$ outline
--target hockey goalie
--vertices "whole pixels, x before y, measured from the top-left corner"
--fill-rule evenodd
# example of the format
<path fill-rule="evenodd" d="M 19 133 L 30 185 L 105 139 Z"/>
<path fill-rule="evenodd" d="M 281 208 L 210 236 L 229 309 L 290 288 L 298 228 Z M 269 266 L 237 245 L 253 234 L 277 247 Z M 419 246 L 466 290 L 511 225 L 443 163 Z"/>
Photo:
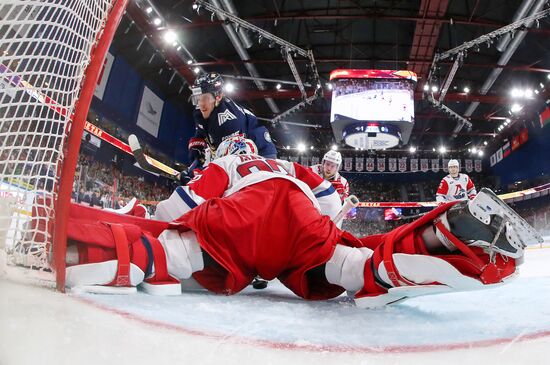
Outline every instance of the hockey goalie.
<path fill-rule="evenodd" d="M 515 276 L 526 246 L 541 239 L 537 232 L 488 189 L 483 189 L 473 200 L 453 202 L 441 205 L 414 222 L 400 226 L 389 233 L 358 238 L 338 228 L 337 222 L 341 208 L 340 198 L 332 186 L 307 168 L 295 163 L 261 157 L 250 140 L 237 138 L 221 143 L 216 153 L 217 158 L 186 186 L 178 187 L 168 199 L 158 204 L 155 221 L 95 210 L 77 205 L 72 206 L 68 236 L 66 286 L 71 287 L 108 288 L 114 290 L 135 290 L 136 285 L 153 294 L 177 294 L 181 292 L 180 282 L 192 277 L 203 287 L 213 292 L 228 295 L 238 293 L 258 275 L 267 280 L 277 279 L 301 298 L 317 300 L 333 298 L 347 291 L 360 307 L 378 307 L 414 296 L 453 291 L 476 290 L 502 284 Z"/>

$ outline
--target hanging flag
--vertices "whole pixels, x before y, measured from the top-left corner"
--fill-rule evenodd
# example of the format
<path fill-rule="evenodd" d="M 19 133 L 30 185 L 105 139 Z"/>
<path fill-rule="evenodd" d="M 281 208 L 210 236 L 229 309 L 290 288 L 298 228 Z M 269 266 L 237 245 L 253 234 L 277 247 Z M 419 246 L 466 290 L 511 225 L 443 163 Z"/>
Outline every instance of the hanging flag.
<path fill-rule="evenodd" d="M 422 172 L 427 172 L 429 170 L 428 163 L 428 159 L 421 159 L 420 162 L 420 167 Z"/>
<path fill-rule="evenodd" d="M 370 157 L 366 159 L 366 171 L 371 172 L 375 170 L 375 159 Z"/>
<path fill-rule="evenodd" d="M 352 164 L 353 158 L 347 157 L 344 160 L 344 170 L 347 171 L 351 171 L 352 169 Z"/>
<path fill-rule="evenodd" d="M 542 128 L 546 125 L 550 123 L 550 107 L 546 107 L 539 116 L 539 119 L 541 127 Z"/>
<path fill-rule="evenodd" d="M 417 172 L 418 170 L 418 159 L 416 158 L 411 158 L 410 161 L 410 168 L 411 172 Z"/>
<path fill-rule="evenodd" d="M 520 133 L 520 144 L 523 144 L 527 142 L 528 140 L 529 135 L 528 130 L 527 128 L 523 128 Z"/>
<path fill-rule="evenodd" d="M 364 158 L 362 157 L 356 157 L 355 160 L 355 170 L 359 172 L 362 172 L 364 169 Z"/>
<path fill-rule="evenodd" d="M 319 157 L 315 156 L 314 155 L 311 159 L 311 165 L 314 165 L 319 164 Z"/>
<path fill-rule="evenodd" d="M 501 161 L 503 158 L 503 152 L 502 148 L 499 148 L 496 152 L 496 161 L 497 163 Z"/>
<path fill-rule="evenodd" d="M 470 159 L 466 159 L 465 162 L 465 169 L 467 173 L 469 173 L 473 171 L 472 160 Z"/>
<path fill-rule="evenodd" d="M 475 162 L 475 171 L 477 172 L 481 172 L 482 170 L 482 161 L 476 159 Z"/>
<path fill-rule="evenodd" d="M 448 163 L 449 159 L 443 159 L 442 164 L 442 168 L 445 173 L 449 172 L 448 171 Z"/>
<path fill-rule="evenodd" d="M 435 159 L 431 159 L 431 168 L 433 172 L 438 172 L 439 170 L 439 158 Z"/>
<path fill-rule="evenodd" d="M 399 158 L 398 166 L 398 170 L 401 172 L 405 172 L 407 169 L 407 158 L 405 157 L 401 157 L 403 158 Z"/>
<path fill-rule="evenodd" d="M 389 158 L 388 161 L 388 167 L 389 171 L 394 172 L 397 170 L 397 162 L 396 158 Z"/>
<path fill-rule="evenodd" d="M 491 167 L 495 165 L 496 163 L 496 153 L 495 153 L 491 155 L 490 158 L 490 165 Z"/>
<path fill-rule="evenodd" d="M 507 157 L 511 152 L 511 146 L 509 141 L 502 146 L 503 156 L 503 158 Z"/>
<path fill-rule="evenodd" d="M 385 157 L 380 158 L 379 156 L 377 159 L 377 170 L 381 172 L 384 172 L 386 167 Z"/>
<path fill-rule="evenodd" d="M 511 145 L 512 151 L 514 151 L 520 147 L 520 135 L 515 135 L 512 139 L 512 143 Z"/>

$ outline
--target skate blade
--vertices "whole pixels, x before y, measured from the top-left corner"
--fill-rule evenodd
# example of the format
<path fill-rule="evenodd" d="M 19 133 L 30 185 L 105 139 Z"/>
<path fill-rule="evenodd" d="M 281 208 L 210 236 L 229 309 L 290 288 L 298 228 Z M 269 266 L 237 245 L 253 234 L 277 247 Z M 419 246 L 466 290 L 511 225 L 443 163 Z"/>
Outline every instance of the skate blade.
<path fill-rule="evenodd" d="M 489 189 L 483 187 L 478 195 L 482 193 L 500 208 L 501 212 L 514 228 L 518 234 L 519 238 L 524 246 L 531 245 L 537 243 L 541 244 L 544 240 L 542 236 L 528 223 L 517 213 L 504 202 L 493 192 Z M 491 212 L 492 208 L 485 204 L 477 205 L 482 211 Z M 475 197 L 473 201 L 475 202 Z M 492 214 L 499 213 L 496 212 Z"/>

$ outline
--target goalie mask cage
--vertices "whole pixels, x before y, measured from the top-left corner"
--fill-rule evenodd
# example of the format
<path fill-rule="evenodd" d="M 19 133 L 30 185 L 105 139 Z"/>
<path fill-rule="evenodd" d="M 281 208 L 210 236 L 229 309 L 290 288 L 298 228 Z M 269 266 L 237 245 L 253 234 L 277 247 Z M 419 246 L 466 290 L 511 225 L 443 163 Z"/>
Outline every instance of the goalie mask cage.
<path fill-rule="evenodd" d="M 0 5 L 0 256 L 0 273 L 8 268 L 5 264 L 25 267 L 25 274 L 38 273 L 55 283 L 58 290 L 64 291 L 67 219 L 80 143 L 88 110 L 104 59 L 128 0 L 1 0 Z"/>

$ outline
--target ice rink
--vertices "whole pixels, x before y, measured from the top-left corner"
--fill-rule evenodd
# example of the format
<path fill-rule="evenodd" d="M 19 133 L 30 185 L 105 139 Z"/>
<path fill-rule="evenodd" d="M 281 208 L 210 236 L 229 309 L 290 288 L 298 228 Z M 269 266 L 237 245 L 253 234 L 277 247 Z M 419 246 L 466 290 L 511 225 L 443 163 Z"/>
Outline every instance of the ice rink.
<path fill-rule="evenodd" d="M 319 364 L 340 363 L 375 364 L 420 363 L 425 364 L 482 363 L 491 364 L 547 364 L 550 342 L 550 246 L 541 247 L 528 249 L 520 277 L 509 285 L 484 291 L 438 295 L 412 299 L 383 309 L 367 310 L 355 307 L 352 301 L 343 296 L 327 302 L 307 302 L 298 298 L 277 282 L 272 282 L 266 290 L 247 289 L 243 293 L 230 297 L 218 296 L 202 291 L 189 292 L 177 297 L 155 297 L 139 293 L 135 295 L 98 295 L 79 293 L 61 294 L 45 288 L 20 284 L 0 278 L 0 364 L 221 364 Z"/>

